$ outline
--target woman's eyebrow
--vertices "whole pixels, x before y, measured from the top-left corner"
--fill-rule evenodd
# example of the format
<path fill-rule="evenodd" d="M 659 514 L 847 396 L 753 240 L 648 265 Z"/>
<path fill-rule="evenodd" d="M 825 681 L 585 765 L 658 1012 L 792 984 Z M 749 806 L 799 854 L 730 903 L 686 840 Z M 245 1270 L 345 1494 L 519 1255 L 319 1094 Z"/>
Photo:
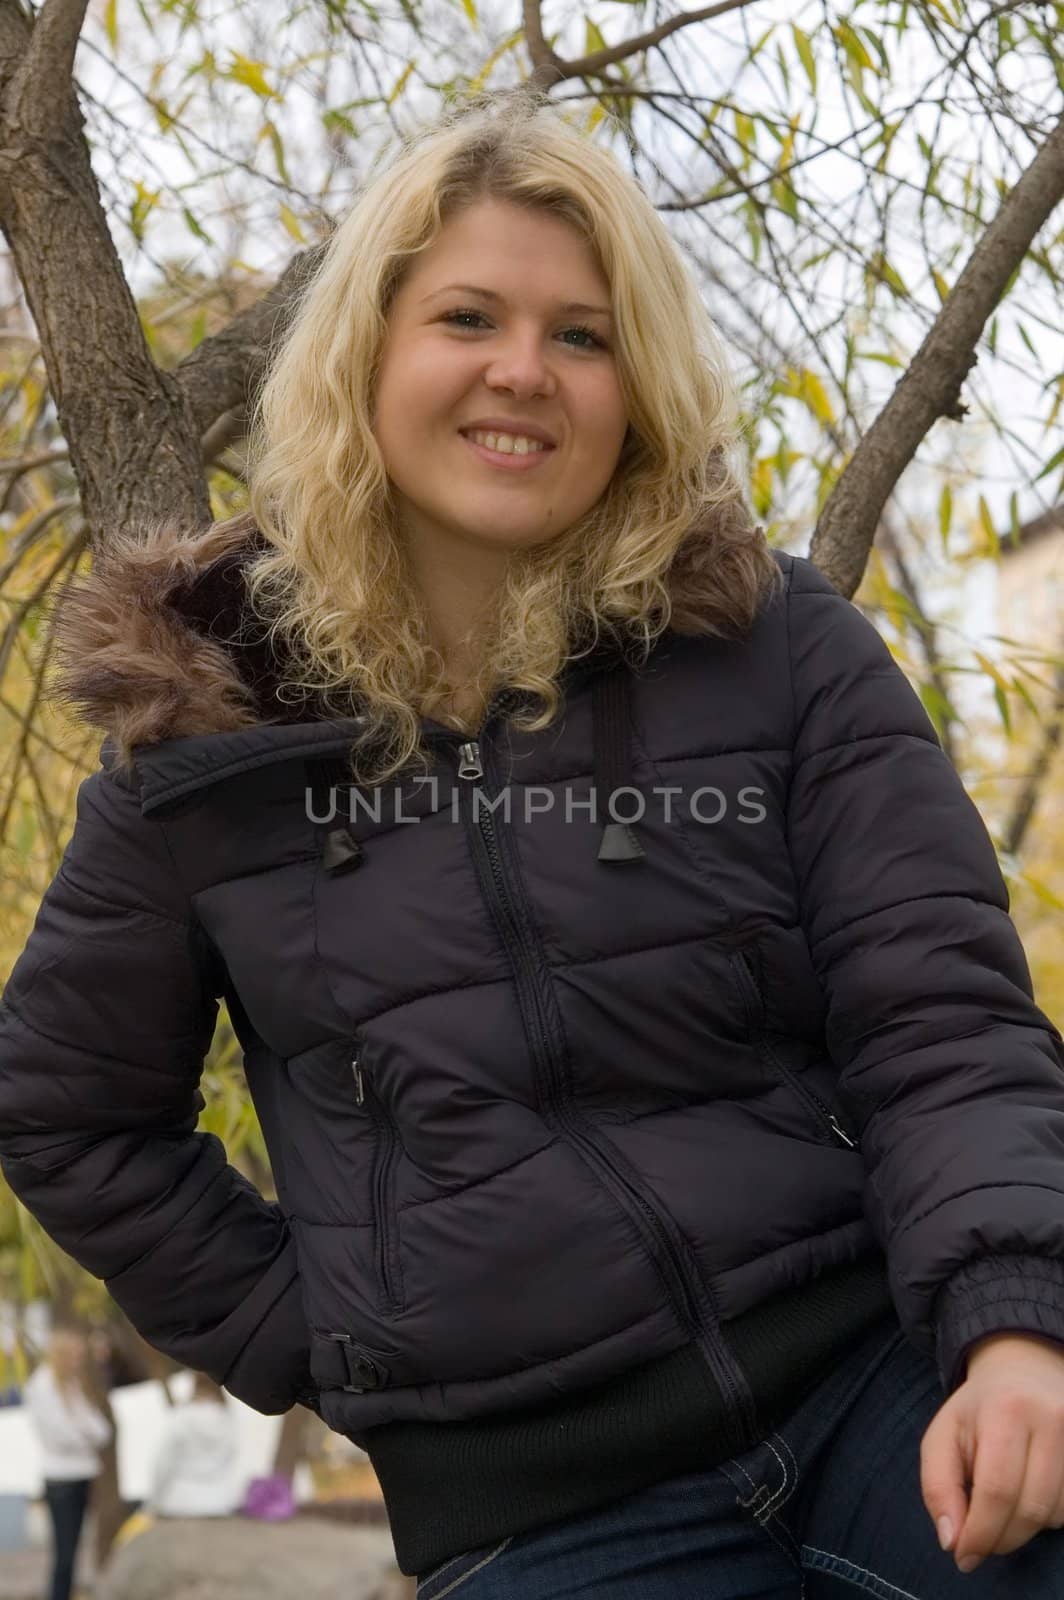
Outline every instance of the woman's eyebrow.
<path fill-rule="evenodd" d="M 450 284 L 425 296 L 419 304 L 446 292 L 457 291 L 478 296 L 491 302 L 506 305 L 505 298 L 497 292 L 483 287 L 465 284 Z M 610 308 L 579 302 L 567 302 L 558 305 L 557 310 L 564 314 L 588 314 L 599 315 L 612 319 L 612 312 Z"/>

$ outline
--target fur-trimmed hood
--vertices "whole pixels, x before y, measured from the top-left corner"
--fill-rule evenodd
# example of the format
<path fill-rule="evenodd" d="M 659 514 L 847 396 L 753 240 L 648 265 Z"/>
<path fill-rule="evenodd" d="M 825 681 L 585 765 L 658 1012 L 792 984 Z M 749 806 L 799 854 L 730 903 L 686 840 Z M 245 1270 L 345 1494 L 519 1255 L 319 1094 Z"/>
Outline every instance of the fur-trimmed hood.
<path fill-rule="evenodd" d="M 110 534 L 89 575 L 72 584 L 56 608 L 53 621 L 57 667 L 49 695 L 75 716 L 108 735 L 123 767 L 132 765 L 132 749 L 186 737 L 237 732 L 267 724 L 294 724 L 336 718 L 336 711 L 317 693 L 282 701 L 277 693 L 287 673 L 251 606 L 244 579 L 245 567 L 269 546 L 249 512 L 202 530 L 160 522 Z M 673 604 L 670 632 L 729 632 L 734 623 L 730 578 L 751 597 L 747 524 L 736 508 L 688 531 L 667 578 Z M 606 637 L 566 667 L 567 683 L 625 654 L 623 641 Z M 763 580 L 781 581 L 778 563 L 762 540 Z"/>
<path fill-rule="evenodd" d="M 323 708 L 283 702 L 276 697 L 280 676 L 278 661 L 250 610 L 243 579 L 244 568 L 266 545 L 252 518 L 247 514 L 196 532 L 164 523 L 140 532 L 114 532 L 96 556 L 92 572 L 71 587 L 56 610 L 54 621 L 57 670 L 50 696 L 83 721 L 108 733 L 124 762 L 134 747 L 185 736 L 231 732 L 265 723 L 286 723 L 328 714 Z"/>

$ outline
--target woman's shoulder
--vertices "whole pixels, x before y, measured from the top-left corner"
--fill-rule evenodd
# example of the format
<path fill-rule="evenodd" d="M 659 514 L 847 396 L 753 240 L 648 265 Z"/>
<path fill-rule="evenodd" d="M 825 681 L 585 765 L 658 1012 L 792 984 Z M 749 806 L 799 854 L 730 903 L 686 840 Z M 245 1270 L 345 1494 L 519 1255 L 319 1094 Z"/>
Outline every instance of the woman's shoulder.
<path fill-rule="evenodd" d="M 24 1388 L 25 1395 L 35 1395 L 55 1391 L 55 1381 L 50 1369 L 45 1363 L 35 1369 L 26 1381 Z"/>

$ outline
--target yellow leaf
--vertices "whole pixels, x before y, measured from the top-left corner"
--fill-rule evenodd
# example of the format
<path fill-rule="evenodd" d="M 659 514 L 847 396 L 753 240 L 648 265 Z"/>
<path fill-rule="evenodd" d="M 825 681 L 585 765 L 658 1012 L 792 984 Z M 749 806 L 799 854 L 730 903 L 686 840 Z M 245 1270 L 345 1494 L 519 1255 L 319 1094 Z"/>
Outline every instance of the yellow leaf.
<path fill-rule="evenodd" d="M 835 421 L 835 415 L 823 383 L 817 375 L 807 368 L 797 369 L 790 368 L 788 372 L 788 383 L 790 392 L 803 401 L 820 423 L 830 424 Z"/>
<path fill-rule="evenodd" d="M 395 103 L 402 91 L 414 68 L 414 62 L 412 59 L 403 70 L 389 94 L 386 102 L 389 106 Z"/>
<path fill-rule="evenodd" d="M 1000 542 L 996 527 L 988 505 L 984 496 L 979 495 L 978 510 L 980 524 L 987 538 L 991 554 L 996 558 L 1000 555 Z"/>
<path fill-rule="evenodd" d="M 117 16 L 117 0 L 107 0 L 104 12 L 104 27 L 109 42 L 113 48 L 117 46 L 118 37 Z"/>
<path fill-rule="evenodd" d="M 282 202 L 279 209 L 282 223 L 291 236 L 299 243 L 306 243 L 306 238 L 298 218 L 288 205 Z"/>
<path fill-rule="evenodd" d="M 238 53 L 234 53 L 233 61 L 227 74 L 236 81 L 243 84 L 264 99 L 279 98 L 276 91 L 270 86 L 265 76 L 265 70 L 262 63 L 252 60 Z"/>

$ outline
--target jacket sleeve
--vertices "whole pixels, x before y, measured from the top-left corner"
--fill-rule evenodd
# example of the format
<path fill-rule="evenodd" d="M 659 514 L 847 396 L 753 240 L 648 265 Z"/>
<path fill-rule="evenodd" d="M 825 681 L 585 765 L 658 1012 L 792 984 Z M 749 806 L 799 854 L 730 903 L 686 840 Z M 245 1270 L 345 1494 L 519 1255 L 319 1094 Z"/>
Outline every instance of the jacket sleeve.
<path fill-rule="evenodd" d="M 826 1036 L 843 1106 L 858 1130 L 866 1169 L 865 1211 L 887 1257 L 892 1295 L 903 1327 L 914 1344 L 934 1355 L 947 1395 L 964 1380 L 967 1347 L 990 1332 L 1025 1331 L 1064 1343 L 1064 1041 L 1034 1001 L 1030 974 L 991 839 L 909 682 L 872 625 L 807 560 L 792 558 L 787 607 L 794 701 L 793 765 L 786 823 L 804 929 L 826 997 Z"/>
<path fill-rule="evenodd" d="M 293 1245 L 280 1212 L 231 1166 L 216 1136 L 194 1131 L 204 1102 L 197 1086 L 214 1028 L 223 970 L 179 886 L 162 823 L 143 817 L 135 790 L 102 768 L 83 782 L 78 792 L 75 829 L 0 1001 L 0 1168 L 11 1189 L 63 1250 L 99 1279 L 149 1343 L 185 1366 L 204 1371 L 261 1413 L 282 1412 L 310 1391 L 309 1348 Z"/>

